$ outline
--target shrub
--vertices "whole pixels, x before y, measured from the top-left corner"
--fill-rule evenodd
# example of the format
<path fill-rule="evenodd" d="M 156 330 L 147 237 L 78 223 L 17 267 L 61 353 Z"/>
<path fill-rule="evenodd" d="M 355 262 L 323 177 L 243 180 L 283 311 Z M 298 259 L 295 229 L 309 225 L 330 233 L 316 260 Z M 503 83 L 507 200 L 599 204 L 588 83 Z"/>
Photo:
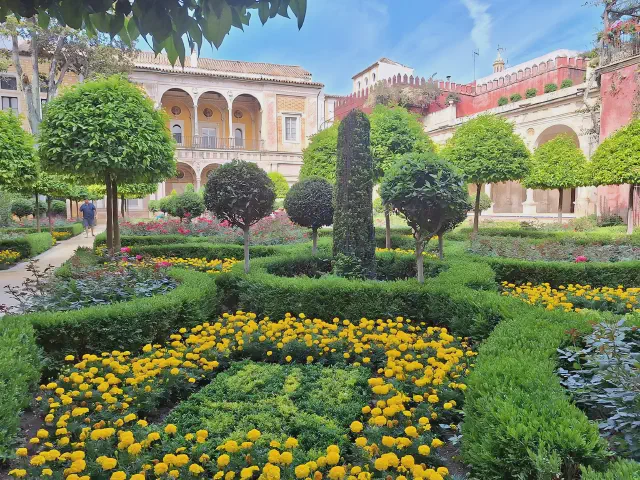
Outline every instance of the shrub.
<path fill-rule="evenodd" d="M 22 221 L 22 218 L 34 214 L 34 207 L 32 199 L 20 198 L 16 198 L 11 204 L 11 213 L 16 216 Z"/>
<path fill-rule="evenodd" d="M 522 95 L 518 93 L 515 93 L 510 96 L 510 100 L 512 103 L 515 102 L 522 100 Z"/>
<path fill-rule="evenodd" d="M 243 259 L 244 249 L 242 245 L 218 245 L 202 242 L 200 243 L 181 243 L 157 245 L 151 244 L 140 244 L 131 247 L 133 254 L 141 254 L 153 257 L 205 258 L 209 260 L 230 258 Z M 251 256 L 260 257 L 275 255 L 280 251 L 277 248 L 268 246 L 252 246 L 250 249 Z"/>
<path fill-rule="evenodd" d="M 552 83 L 551 83 L 544 85 L 544 93 L 549 93 L 557 91 L 558 88 L 556 84 Z"/>
<path fill-rule="evenodd" d="M 493 203 L 491 198 L 487 194 L 482 191 L 480 197 L 480 212 L 489 209 Z M 468 203 L 473 211 L 473 206 L 475 202 L 475 195 L 468 195 Z"/>
<path fill-rule="evenodd" d="M 148 204 L 148 208 L 149 212 L 151 212 L 155 214 L 156 212 L 160 211 L 160 200 L 149 200 Z"/>
<path fill-rule="evenodd" d="M 336 180 L 336 164 L 337 146 L 339 123 L 335 122 L 331 126 L 313 135 L 310 139 L 309 144 L 303 151 L 303 164 L 301 168 L 299 178 L 300 180 L 312 176 L 319 176 L 326 179 L 333 184 Z"/>
<path fill-rule="evenodd" d="M 0 239 L 0 250 L 12 250 L 20 253 L 21 258 L 33 257 L 38 255 L 51 248 L 53 242 L 51 234 L 48 232 L 44 233 L 28 233 L 23 236 L 15 238 Z"/>
<path fill-rule="evenodd" d="M 269 172 L 268 175 L 274 184 L 275 190 L 276 198 L 280 199 L 285 197 L 290 188 L 288 183 L 284 175 L 278 172 Z"/>
<path fill-rule="evenodd" d="M 380 214 L 384 213 L 385 209 L 385 208 L 380 197 L 378 197 L 373 200 L 373 210 L 375 214 Z"/>
<path fill-rule="evenodd" d="M 508 104 L 509 103 L 509 99 L 505 96 L 501 96 L 498 100 L 497 105 L 499 106 L 503 106 Z"/>
<path fill-rule="evenodd" d="M 64 216 L 66 217 L 67 213 L 67 209 L 66 202 L 59 200 L 53 200 L 51 204 L 51 214 L 53 215 Z"/>
<path fill-rule="evenodd" d="M 562 81 L 560 87 L 562 89 L 567 88 L 573 86 L 573 81 L 570 79 L 566 79 Z"/>
<path fill-rule="evenodd" d="M 204 200 L 200 194 L 193 191 L 189 192 L 186 192 L 176 197 L 173 204 L 174 211 L 173 214 L 183 220 L 185 217 L 189 219 L 195 218 L 201 215 L 205 210 Z"/>
<path fill-rule="evenodd" d="M 537 89 L 533 88 L 530 88 L 526 90 L 525 95 L 526 98 L 532 98 L 536 96 L 537 94 Z"/>
<path fill-rule="evenodd" d="M 624 225 L 624 219 L 620 215 L 609 213 L 603 213 L 597 220 L 597 226 L 602 227 L 619 226 Z"/>
<path fill-rule="evenodd" d="M 317 232 L 320 227 L 333 224 L 333 216 L 334 212 L 333 203 L 333 187 L 328 181 L 320 177 L 308 177 L 293 185 L 287 194 L 285 199 L 284 206 L 287 213 L 293 222 L 301 226 L 312 229 L 312 238 L 313 242 L 312 251 L 314 255 L 317 251 Z"/>
<path fill-rule="evenodd" d="M 619 459 L 610 464 L 605 472 L 601 472 L 589 467 L 586 468 L 582 467 L 582 480 L 634 480 L 640 477 L 640 463 L 632 460 L 625 460 Z"/>
<path fill-rule="evenodd" d="M 206 185 L 205 202 L 208 208 L 217 218 L 225 220 L 231 225 L 242 229 L 244 234 L 244 264 L 245 272 L 249 272 L 249 243 L 250 227 L 272 212 L 275 195 L 273 182 L 262 169 L 254 163 L 237 160 L 233 160 L 232 162 L 221 166 L 210 174 Z"/>
<path fill-rule="evenodd" d="M 369 121 L 366 115 L 355 109 L 346 116 L 339 128 L 336 175 L 337 179 L 333 235 L 333 252 L 336 259 L 335 269 L 338 275 L 349 276 L 356 275 L 371 278 L 375 275 L 375 248 L 372 201 L 373 175 L 373 165 L 369 142 Z"/>

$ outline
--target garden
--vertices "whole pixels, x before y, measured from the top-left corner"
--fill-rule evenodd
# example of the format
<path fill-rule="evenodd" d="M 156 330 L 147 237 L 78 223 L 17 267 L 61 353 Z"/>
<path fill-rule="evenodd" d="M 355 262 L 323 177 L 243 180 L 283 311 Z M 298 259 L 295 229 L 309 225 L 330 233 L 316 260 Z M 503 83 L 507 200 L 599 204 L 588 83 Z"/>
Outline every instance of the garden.
<path fill-rule="evenodd" d="M 22 301 L 0 324 L 0 477 L 81 480 L 129 480 L 181 478 L 359 480 L 382 479 L 634 479 L 640 475 L 639 381 L 640 271 L 637 236 L 617 228 L 569 224 L 561 228 L 517 224 L 465 223 L 469 210 L 479 211 L 480 195 L 470 201 L 467 183 L 484 183 L 467 160 L 498 150 L 481 148 L 484 143 L 500 138 L 502 148 L 496 158 L 484 159 L 497 172 L 490 181 L 501 181 L 530 164 L 529 153 L 506 120 L 479 118 L 482 133 L 471 146 L 463 130 L 439 154 L 404 109 L 378 110 L 373 117 L 353 111 L 337 127 L 332 180 L 312 172 L 286 191 L 282 209 L 275 210 L 276 184 L 257 164 L 236 160 L 223 164 L 210 175 L 203 191 L 167 200 L 176 218 L 137 223 L 118 221 L 117 201 L 130 186 L 152 183 L 174 172 L 173 143 L 160 114 L 139 90 L 121 79 L 112 78 L 73 86 L 51 102 L 41 127 L 38 160 L 51 175 L 85 175 L 90 182 L 104 181 L 110 207 L 106 232 L 96 237 L 93 249 L 80 249 L 58 270 L 31 264 L 32 278 L 10 293 Z M 388 121 L 406 132 L 405 140 L 374 149 L 372 143 L 388 136 L 373 133 Z M 128 123 L 107 137 L 102 124 L 117 119 L 140 118 L 140 128 Z M 373 189 L 378 182 L 384 226 L 374 226 Z M 59 124 L 70 110 L 84 127 L 74 135 Z M 112 149 L 114 144 L 131 144 L 131 149 Z"/>

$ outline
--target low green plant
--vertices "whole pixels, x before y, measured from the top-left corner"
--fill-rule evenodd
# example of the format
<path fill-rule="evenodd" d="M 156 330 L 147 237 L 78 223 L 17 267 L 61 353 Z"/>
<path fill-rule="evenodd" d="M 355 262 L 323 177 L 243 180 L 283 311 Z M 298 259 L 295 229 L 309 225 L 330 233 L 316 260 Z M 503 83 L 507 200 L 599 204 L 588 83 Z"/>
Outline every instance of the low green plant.
<path fill-rule="evenodd" d="M 11 213 L 17 217 L 21 220 L 23 218 L 33 214 L 34 212 L 34 208 L 33 203 L 31 199 L 21 198 L 16 198 L 11 204 Z"/>
<path fill-rule="evenodd" d="M 597 222 L 597 226 L 601 227 L 616 226 L 620 226 L 625 224 L 624 219 L 620 215 L 612 213 L 603 213 L 598 217 Z"/>
<path fill-rule="evenodd" d="M 268 174 L 269 178 L 273 181 L 275 188 L 276 198 L 281 199 L 285 197 L 290 188 L 288 183 L 284 175 L 278 172 L 269 172 Z"/>
<path fill-rule="evenodd" d="M 173 203 L 173 211 L 172 215 L 179 217 L 181 221 L 185 218 L 190 219 L 195 218 L 203 214 L 205 210 L 204 200 L 203 200 L 202 195 L 193 191 L 185 191 L 184 193 L 176 197 Z"/>
<path fill-rule="evenodd" d="M 549 93 L 557 91 L 558 87 L 557 85 L 553 83 L 549 83 L 544 86 L 544 93 Z"/>
<path fill-rule="evenodd" d="M 561 89 L 568 88 L 572 86 L 573 86 L 573 81 L 570 79 L 566 79 L 562 81 L 560 87 Z"/>
<path fill-rule="evenodd" d="M 499 106 L 503 106 L 508 104 L 509 102 L 509 98 L 505 96 L 503 96 L 499 98 L 497 104 Z"/>
<path fill-rule="evenodd" d="M 66 202 L 59 200 L 54 200 L 51 204 L 51 213 L 52 215 L 61 216 L 65 216 L 66 218 L 67 212 L 67 207 Z"/>
<path fill-rule="evenodd" d="M 537 89 L 533 88 L 530 88 L 526 90 L 525 95 L 526 98 L 532 98 L 536 96 L 538 92 L 537 93 Z"/>
<path fill-rule="evenodd" d="M 510 96 L 510 100 L 512 103 L 515 102 L 522 100 L 522 95 L 518 93 L 515 93 Z"/>
<path fill-rule="evenodd" d="M 640 477 L 640 463 L 632 460 L 624 460 L 620 459 L 610 464 L 606 471 L 602 472 L 590 467 L 582 467 L 582 480 L 635 480 Z"/>

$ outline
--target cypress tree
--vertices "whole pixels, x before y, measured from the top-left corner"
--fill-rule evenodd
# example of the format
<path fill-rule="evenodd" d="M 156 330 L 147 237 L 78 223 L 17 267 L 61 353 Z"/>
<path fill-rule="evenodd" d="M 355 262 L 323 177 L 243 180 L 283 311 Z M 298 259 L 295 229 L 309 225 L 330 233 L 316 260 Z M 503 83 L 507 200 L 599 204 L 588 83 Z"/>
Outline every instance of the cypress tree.
<path fill-rule="evenodd" d="M 336 171 L 336 187 L 333 238 L 333 252 L 335 259 L 335 273 L 342 276 L 350 277 L 371 278 L 375 277 L 375 238 L 373 220 L 372 191 L 373 187 L 373 164 L 370 148 L 370 125 L 367 117 L 362 111 L 354 110 L 345 117 L 339 126 Z"/>

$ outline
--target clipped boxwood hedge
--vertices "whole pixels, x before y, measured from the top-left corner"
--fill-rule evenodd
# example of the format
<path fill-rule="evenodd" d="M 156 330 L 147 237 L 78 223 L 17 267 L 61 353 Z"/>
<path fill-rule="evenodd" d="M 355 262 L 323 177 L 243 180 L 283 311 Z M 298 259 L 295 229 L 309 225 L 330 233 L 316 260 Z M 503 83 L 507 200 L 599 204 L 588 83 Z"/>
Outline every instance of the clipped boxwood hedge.
<path fill-rule="evenodd" d="M 131 248 L 132 254 L 138 254 L 154 257 L 205 258 L 208 260 L 217 259 L 234 258 L 238 260 L 244 259 L 244 250 L 242 245 L 228 244 L 212 244 L 200 242 L 201 243 L 187 243 L 152 245 L 144 245 L 134 246 Z M 274 255 L 284 250 L 277 247 L 269 246 L 254 246 L 250 247 L 250 258 L 256 258 Z"/>
<path fill-rule="evenodd" d="M 18 238 L 0 240 L 0 250 L 11 250 L 19 252 L 22 259 L 36 256 L 51 248 L 53 242 L 51 234 L 48 232 L 44 232 L 40 233 L 30 233 Z"/>
<path fill-rule="evenodd" d="M 201 242 L 205 243 L 209 241 L 208 237 L 189 236 L 181 235 L 148 235 L 150 236 L 123 235 L 121 238 L 121 245 L 124 247 L 130 247 L 144 245 L 182 244 L 187 243 L 191 244 Z M 103 232 L 97 235 L 94 240 L 94 248 L 101 246 L 106 245 L 106 233 Z"/>
<path fill-rule="evenodd" d="M 65 232 L 70 234 L 73 236 L 77 235 L 84 230 L 83 226 L 81 222 L 77 222 L 70 225 L 64 226 L 59 226 L 54 228 L 54 232 Z M 38 233 L 37 228 L 33 227 L 17 227 L 15 228 L 9 227 L 5 228 L 0 228 L 0 233 L 24 233 L 22 234 Z M 41 230 L 48 230 L 48 226 L 44 220 L 42 224 Z"/>

